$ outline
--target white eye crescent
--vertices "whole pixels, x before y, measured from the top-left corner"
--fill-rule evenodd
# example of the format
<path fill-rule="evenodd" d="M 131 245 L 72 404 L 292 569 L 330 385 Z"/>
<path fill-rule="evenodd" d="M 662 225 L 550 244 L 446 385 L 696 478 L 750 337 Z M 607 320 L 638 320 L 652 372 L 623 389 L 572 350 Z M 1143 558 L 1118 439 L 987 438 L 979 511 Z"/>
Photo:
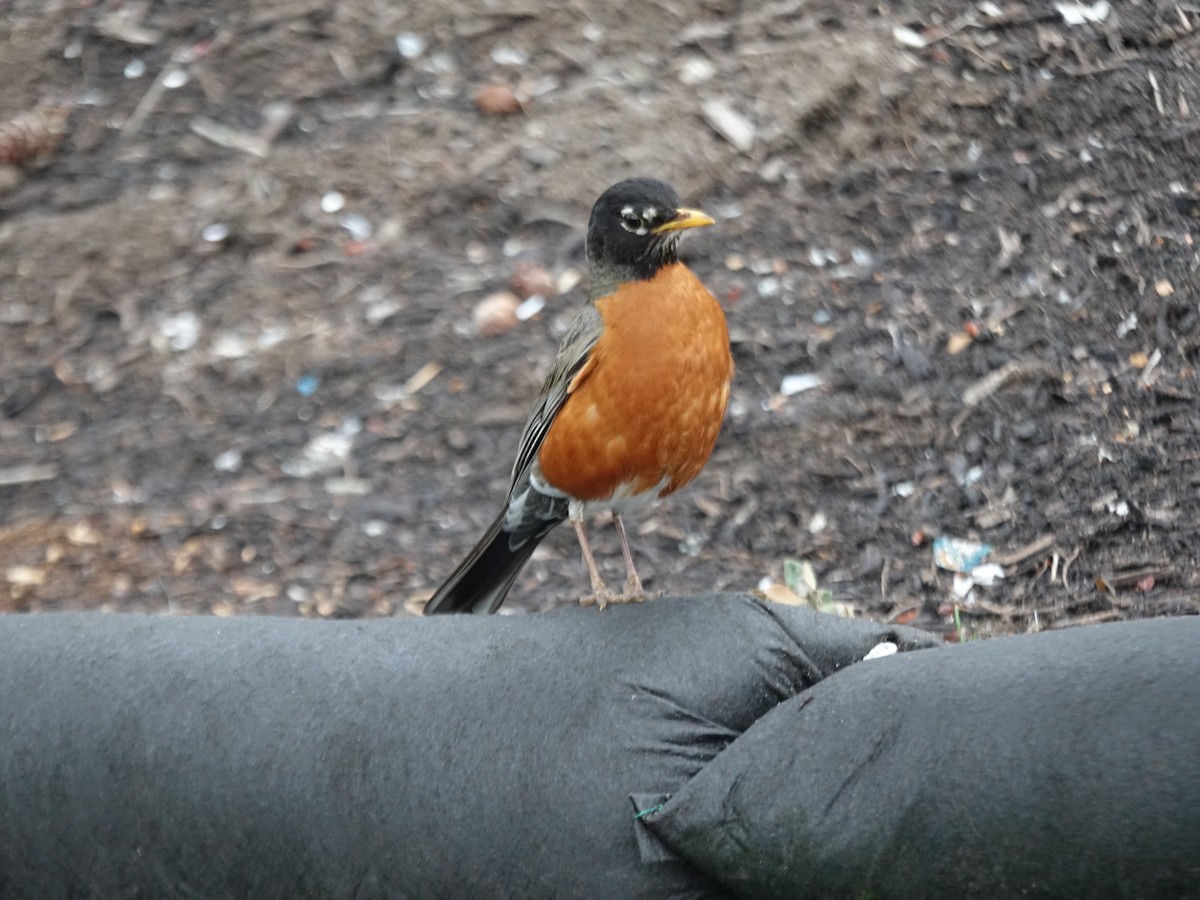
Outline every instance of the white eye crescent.
<path fill-rule="evenodd" d="M 621 210 L 620 218 L 620 222 L 623 228 L 632 233 L 640 236 L 648 234 L 649 228 L 644 218 L 635 213 L 632 207 L 626 207 Z"/>

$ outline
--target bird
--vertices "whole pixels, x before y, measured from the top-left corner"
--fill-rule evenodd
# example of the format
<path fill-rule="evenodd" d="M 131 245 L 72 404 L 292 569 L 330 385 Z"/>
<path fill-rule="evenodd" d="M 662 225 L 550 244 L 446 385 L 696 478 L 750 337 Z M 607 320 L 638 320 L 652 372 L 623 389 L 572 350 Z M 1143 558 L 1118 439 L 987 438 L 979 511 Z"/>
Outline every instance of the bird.
<path fill-rule="evenodd" d="M 676 254 L 683 232 L 716 223 L 701 210 L 685 207 L 673 187 L 655 178 L 621 180 L 603 192 L 592 208 L 585 237 L 588 298 L 568 328 L 521 435 L 508 493 L 498 516 L 472 550 L 427 602 L 423 614 L 496 612 L 537 545 L 556 526 L 569 519 L 578 538 L 592 590 L 578 602 L 598 606 L 646 599 L 622 520 L 624 514 L 643 509 L 692 481 L 710 458 L 728 406 L 733 369 L 727 323 L 720 303 Z M 599 512 L 611 512 L 628 574 L 622 590 L 613 591 L 601 577 L 587 538 L 584 518 Z"/>

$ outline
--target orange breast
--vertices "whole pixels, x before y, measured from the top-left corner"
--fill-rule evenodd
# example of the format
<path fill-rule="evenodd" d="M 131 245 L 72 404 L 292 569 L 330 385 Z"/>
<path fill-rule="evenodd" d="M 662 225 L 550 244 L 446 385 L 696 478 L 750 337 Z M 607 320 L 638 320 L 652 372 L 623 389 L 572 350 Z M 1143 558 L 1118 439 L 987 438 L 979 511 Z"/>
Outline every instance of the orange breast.
<path fill-rule="evenodd" d="M 608 500 L 619 487 L 636 494 L 664 484 L 660 497 L 682 487 L 697 475 L 711 454 L 726 410 L 733 367 L 726 323 L 720 305 L 689 269 L 678 263 L 663 268 L 653 279 L 624 285 L 613 294 L 595 302 L 605 322 L 605 330 L 592 352 L 594 360 L 551 424 L 537 458 L 547 483 L 578 500 Z"/>

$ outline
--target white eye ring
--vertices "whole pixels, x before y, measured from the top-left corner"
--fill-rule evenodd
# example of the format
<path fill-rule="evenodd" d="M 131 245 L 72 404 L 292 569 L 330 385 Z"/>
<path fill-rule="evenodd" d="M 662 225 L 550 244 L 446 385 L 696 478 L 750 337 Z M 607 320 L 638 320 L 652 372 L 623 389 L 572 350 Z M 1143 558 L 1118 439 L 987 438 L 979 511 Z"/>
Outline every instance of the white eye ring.
<path fill-rule="evenodd" d="M 643 235 L 647 234 L 649 229 L 643 219 L 629 210 L 623 210 L 620 221 L 623 228 L 632 233 L 639 235 Z"/>

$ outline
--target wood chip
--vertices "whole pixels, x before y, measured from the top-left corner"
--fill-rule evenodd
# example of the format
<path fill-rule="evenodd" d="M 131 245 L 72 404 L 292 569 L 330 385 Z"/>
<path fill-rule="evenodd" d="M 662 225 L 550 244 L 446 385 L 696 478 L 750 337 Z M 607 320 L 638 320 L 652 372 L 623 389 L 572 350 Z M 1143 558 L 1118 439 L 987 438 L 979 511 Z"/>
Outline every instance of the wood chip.
<path fill-rule="evenodd" d="M 443 367 L 440 363 L 432 362 L 426 364 L 409 378 L 402 387 L 406 396 L 411 396 L 419 391 L 433 380 L 441 371 Z"/>
<path fill-rule="evenodd" d="M 972 336 L 963 331 L 959 331 L 951 334 L 947 342 L 946 351 L 948 355 L 956 355 L 960 353 L 972 344 L 973 340 Z"/>
<path fill-rule="evenodd" d="M 702 114 L 708 124 L 739 151 L 748 154 L 754 146 L 756 135 L 756 128 L 749 120 L 723 101 L 715 99 L 704 100 L 701 106 Z"/>
<path fill-rule="evenodd" d="M 54 479 L 61 473 L 57 465 L 45 464 L 28 464 L 2 468 L 0 468 L 0 486 L 17 485 Z"/>
<path fill-rule="evenodd" d="M 12 565 L 5 570 L 5 580 L 14 587 L 30 587 L 43 585 L 47 573 L 42 569 L 25 565 Z"/>
<path fill-rule="evenodd" d="M 96 23 L 96 30 L 106 37 L 135 46 L 149 47 L 157 45 L 162 39 L 162 34 L 159 30 L 146 26 L 143 21 L 148 11 L 149 5 L 146 1 L 119 5 L 114 9 L 100 16 Z"/>

